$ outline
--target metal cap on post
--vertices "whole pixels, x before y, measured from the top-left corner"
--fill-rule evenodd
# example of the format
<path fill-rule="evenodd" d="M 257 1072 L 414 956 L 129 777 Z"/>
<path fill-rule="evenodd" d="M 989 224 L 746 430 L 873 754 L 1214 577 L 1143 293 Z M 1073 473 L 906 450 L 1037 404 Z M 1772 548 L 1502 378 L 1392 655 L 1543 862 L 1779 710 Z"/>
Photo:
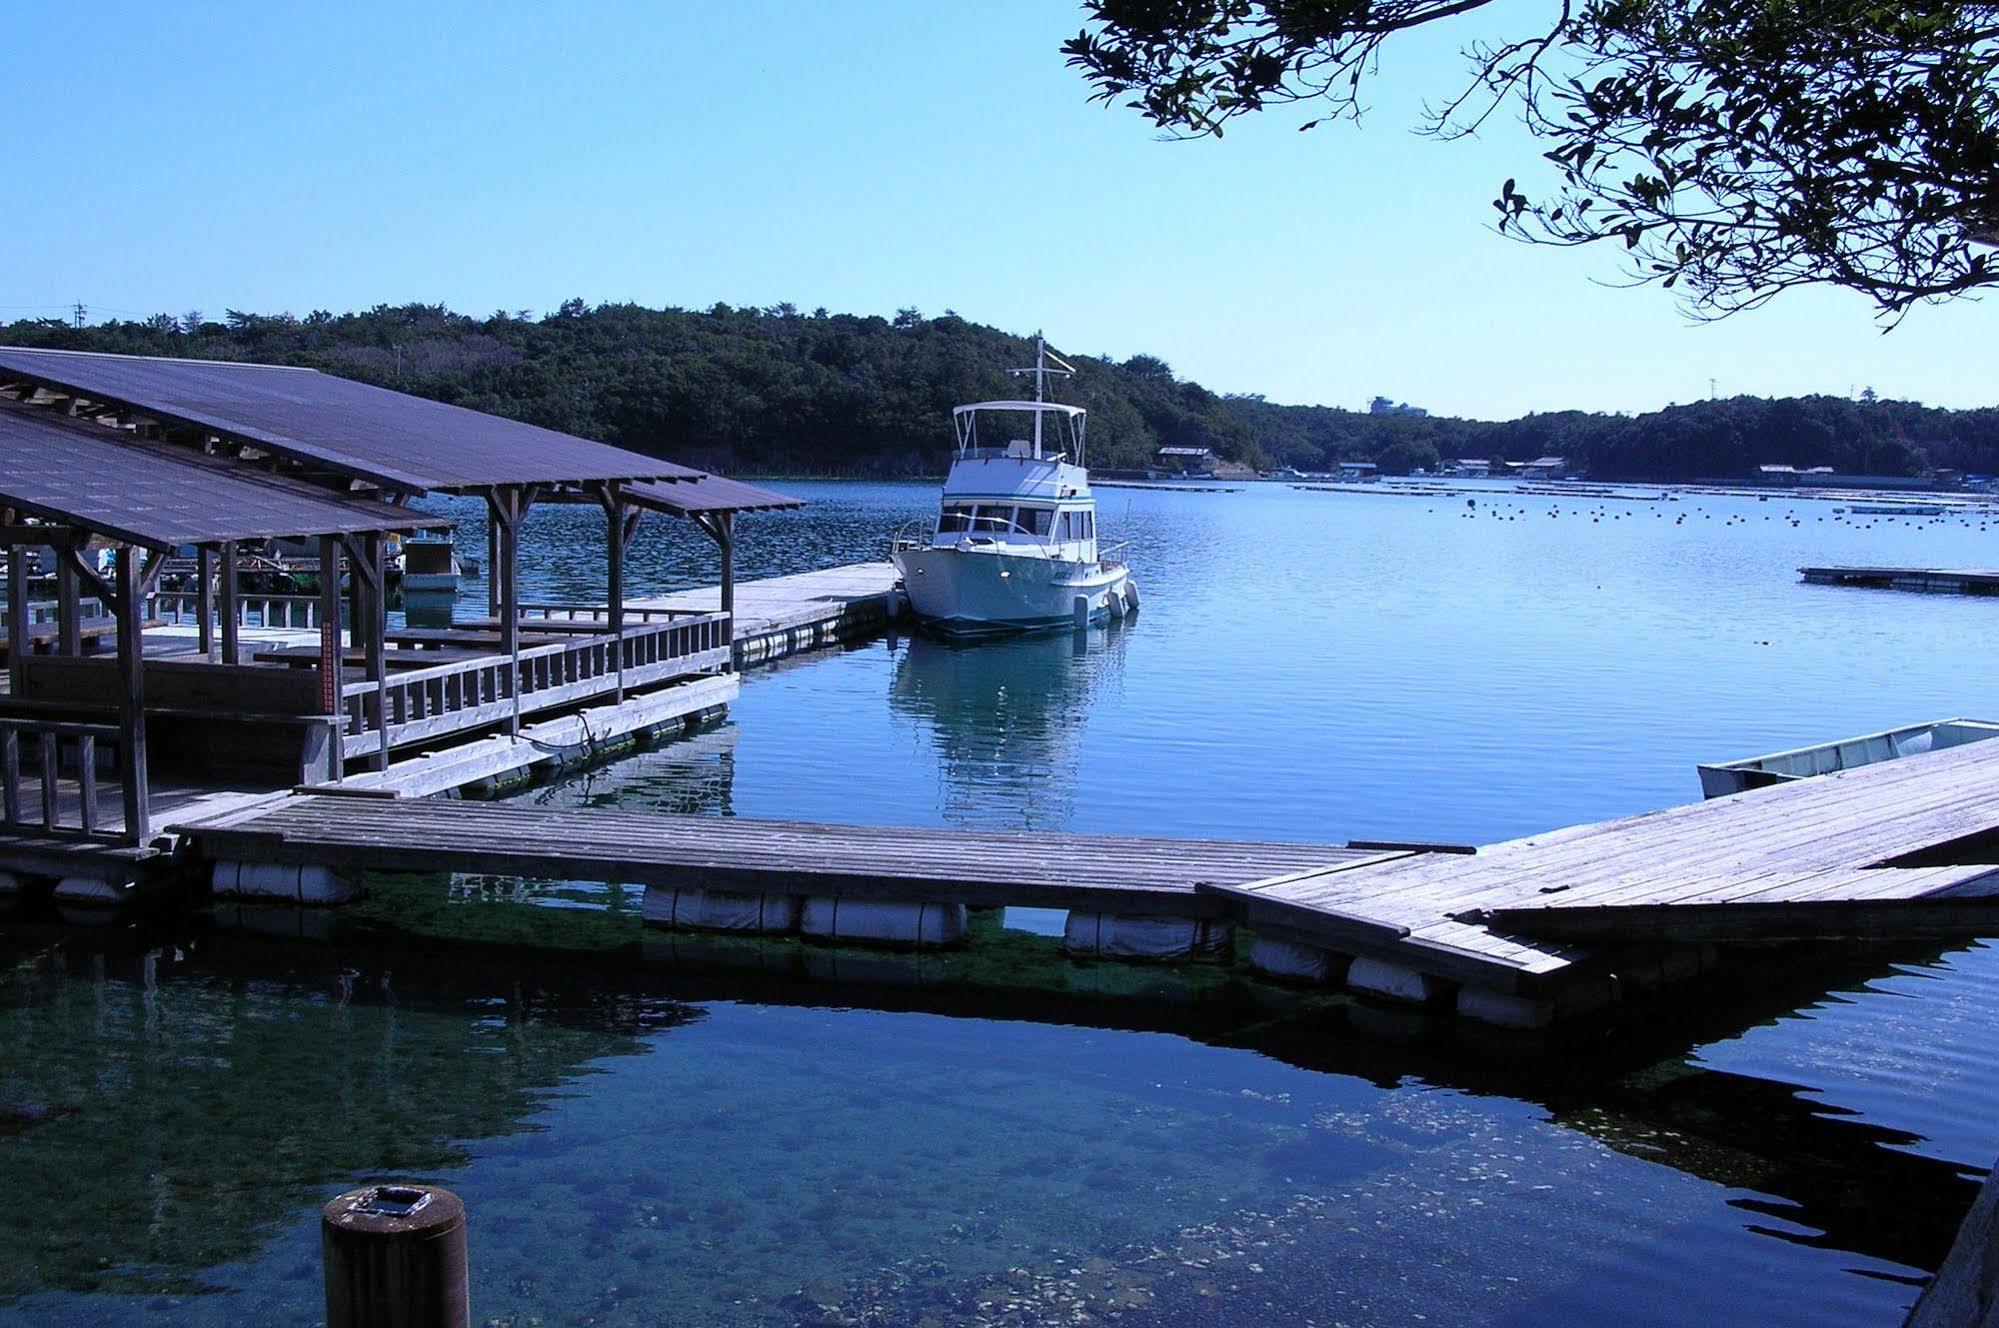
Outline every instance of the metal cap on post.
<path fill-rule="evenodd" d="M 470 1328 L 467 1239 L 464 1205 L 452 1192 L 432 1186 L 389 1184 L 354 1189 L 329 1202 L 322 1211 L 322 1249 L 327 1328 Z"/>

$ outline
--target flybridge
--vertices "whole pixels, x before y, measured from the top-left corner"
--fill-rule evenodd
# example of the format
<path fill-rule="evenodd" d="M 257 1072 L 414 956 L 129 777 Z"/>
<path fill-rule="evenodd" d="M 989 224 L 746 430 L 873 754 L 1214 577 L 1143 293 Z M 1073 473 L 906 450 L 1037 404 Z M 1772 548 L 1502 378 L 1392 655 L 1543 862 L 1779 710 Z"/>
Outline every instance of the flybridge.
<path fill-rule="evenodd" d="M 1017 376 L 1034 376 L 1036 397 L 1032 400 L 994 400 L 955 407 L 953 412 L 959 457 L 1068 461 L 1077 466 L 1084 465 L 1086 410 L 1081 407 L 1047 401 L 1047 378 L 1074 375 L 1075 368 L 1047 349 L 1044 338 L 1036 334 L 1036 366 L 1008 371 Z M 1007 426 L 995 418 L 987 422 L 985 441 L 980 438 L 980 416 L 1001 417 L 1012 414 L 1026 414 L 1032 418 L 1032 433 L 1029 439 L 1006 438 Z M 1054 451 L 1049 450 L 1048 434 L 1051 417 L 1055 430 Z"/>

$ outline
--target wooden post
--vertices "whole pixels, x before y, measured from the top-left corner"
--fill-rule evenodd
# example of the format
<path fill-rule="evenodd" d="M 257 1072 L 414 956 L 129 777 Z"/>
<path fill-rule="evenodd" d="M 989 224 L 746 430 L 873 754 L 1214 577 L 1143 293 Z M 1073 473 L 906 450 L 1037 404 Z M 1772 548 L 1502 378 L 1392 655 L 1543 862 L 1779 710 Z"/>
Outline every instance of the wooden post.
<path fill-rule="evenodd" d="M 8 669 L 10 693 L 17 696 L 22 693 L 28 647 L 28 608 L 27 545 L 15 544 L 7 548 L 7 605 Z"/>
<path fill-rule="evenodd" d="M 80 594 L 77 573 L 67 560 L 58 556 L 56 561 L 59 649 L 63 656 L 76 657 L 82 653 Z"/>
<path fill-rule="evenodd" d="M 241 610 L 237 550 L 235 541 L 228 541 L 222 546 L 220 578 L 221 622 L 220 628 L 222 662 L 229 665 L 240 664 L 239 628 Z"/>
<path fill-rule="evenodd" d="M 386 686 L 386 562 L 383 537 L 380 532 L 368 532 L 363 539 L 365 575 L 357 575 L 355 580 L 368 582 L 365 626 L 357 622 L 356 631 L 365 631 L 365 676 L 376 684 L 372 709 L 380 740 L 378 749 L 371 758 L 372 767 L 379 771 L 388 769 L 390 757 L 389 723 L 390 719 Z"/>
<path fill-rule="evenodd" d="M 509 657 L 509 691 L 512 702 L 509 719 L 509 734 L 518 734 L 521 716 L 520 691 L 518 561 L 518 528 L 525 511 L 524 494 L 518 487 L 505 486 L 489 491 L 489 512 L 498 547 L 498 556 L 491 571 L 498 587 L 498 612 L 501 651 Z"/>
<path fill-rule="evenodd" d="M 351 1191 L 326 1204 L 321 1213 L 322 1256 L 327 1328 L 470 1328 L 469 1265 L 465 1209 L 456 1195 L 440 1188 L 418 1185 L 379 1185 Z"/>
<path fill-rule="evenodd" d="M 486 569 L 488 585 L 489 615 L 498 616 L 501 602 L 501 521 L 497 505 L 498 501 L 497 494 L 489 495 L 489 510 Z"/>
<path fill-rule="evenodd" d="M 626 504 L 616 494 L 615 486 L 606 485 L 600 496 L 605 508 L 607 523 L 607 617 L 614 645 L 617 680 L 615 698 L 620 704 L 625 698 L 625 605 L 624 570 L 626 546 Z"/>
<path fill-rule="evenodd" d="M 722 611 L 733 616 L 735 604 L 733 554 L 733 512 L 723 511 L 716 516 L 721 557 L 720 606 Z"/>
<path fill-rule="evenodd" d="M 321 713 L 342 715 L 343 653 L 340 632 L 340 544 L 332 535 L 319 538 L 319 572 Z M 335 780 L 344 769 L 344 735 L 335 733 Z"/>
<path fill-rule="evenodd" d="M 202 544 L 197 551 L 198 601 L 199 622 L 198 631 L 198 648 L 205 658 L 212 658 L 214 650 L 214 612 L 215 604 L 213 584 L 215 557 L 213 545 Z"/>
<path fill-rule="evenodd" d="M 122 789 L 126 836 L 133 844 L 144 845 L 150 838 L 150 802 L 144 690 L 142 624 L 144 600 L 139 549 L 127 544 L 116 550 L 116 584 L 111 606 L 116 614 L 122 769 Z"/>

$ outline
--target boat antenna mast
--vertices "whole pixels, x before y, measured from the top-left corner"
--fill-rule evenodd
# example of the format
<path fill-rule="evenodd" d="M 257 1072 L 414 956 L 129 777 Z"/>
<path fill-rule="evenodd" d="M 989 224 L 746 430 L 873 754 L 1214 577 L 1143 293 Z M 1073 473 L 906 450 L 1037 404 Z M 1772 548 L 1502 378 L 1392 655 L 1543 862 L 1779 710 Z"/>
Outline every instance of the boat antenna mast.
<path fill-rule="evenodd" d="M 1042 332 L 1038 331 L 1035 338 L 1036 362 L 1032 369 L 1014 369 L 1007 371 L 1014 376 L 1033 376 L 1035 384 L 1035 402 L 1038 406 L 1046 402 L 1047 378 L 1051 375 L 1066 377 L 1075 374 L 1074 368 L 1059 356 L 1048 350 Z M 1043 454 L 1043 421 L 1045 412 L 1037 410 L 1034 414 L 1034 457 L 1039 460 Z M 1082 460 L 1079 446 L 1076 460 L 1079 465 Z M 1050 360 L 1058 367 L 1049 367 Z"/>

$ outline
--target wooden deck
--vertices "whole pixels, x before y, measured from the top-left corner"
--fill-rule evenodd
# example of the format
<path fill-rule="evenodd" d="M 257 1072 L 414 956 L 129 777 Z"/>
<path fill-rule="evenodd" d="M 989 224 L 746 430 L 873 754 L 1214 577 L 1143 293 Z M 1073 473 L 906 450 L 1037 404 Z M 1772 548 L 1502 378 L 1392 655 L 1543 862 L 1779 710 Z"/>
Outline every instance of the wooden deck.
<path fill-rule="evenodd" d="M 1539 1022 L 1558 1006 L 1579 1009 L 1613 1000 L 1631 947 L 1698 941 L 1999 934 L 1999 743 L 1977 743 L 1613 821 L 1579 826 L 1465 852 L 1392 845 L 1312 845 L 850 826 L 543 807 L 301 795 L 190 827 L 200 853 L 213 859 L 322 865 L 343 870 L 449 870 L 635 882 L 678 888 L 1040 907 L 1237 920 L 1268 936 L 1374 962 L 1364 983 L 1358 962 L 1349 980 L 1361 988 L 1433 1001 L 1476 990 L 1481 1001 L 1518 1001 L 1501 1016 Z"/>
<path fill-rule="evenodd" d="M 1227 900 L 1201 892 L 1214 883 L 1241 883 L 1326 863 L 1378 861 L 1384 854 L 1338 846 L 859 826 L 455 801 L 359 799 L 302 794 L 274 806 L 193 828 L 198 850 L 208 858 L 324 865 L 354 870 L 457 871 L 613 881 L 755 893 L 814 892 L 864 898 L 1099 910 L 1200 917 L 1228 912 Z"/>
<path fill-rule="evenodd" d="M 1988 569 L 1849 566 L 1809 566 L 1798 569 L 1805 583 L 1932 593 L 1974 595 L 1999 595 L 1999 570 Z"/>
<path fill-rule="evenodd" d="M 1990 841 L 1999 829 L 1999 746 L 1974 744 L 1613 821 L 1585 825 L 1485 847 L 1472 856 L 1425 855 L 1357 866 L 1345 864 L 1246 886 L 1213 886 L 1244 901 L 1252 925 L 1262 920 L 1337 948 L 1393 953 L 1419 970 L 1523 992 L 1545 986 L 1588 956 L 1578 943 L 1620 944 L 1672 940 L 1802 939 L 1835 935 L 1921 935 L 1999 927 L 1999 901 L 1982 897 L 1999 889 L 1999 857 Z"/>

